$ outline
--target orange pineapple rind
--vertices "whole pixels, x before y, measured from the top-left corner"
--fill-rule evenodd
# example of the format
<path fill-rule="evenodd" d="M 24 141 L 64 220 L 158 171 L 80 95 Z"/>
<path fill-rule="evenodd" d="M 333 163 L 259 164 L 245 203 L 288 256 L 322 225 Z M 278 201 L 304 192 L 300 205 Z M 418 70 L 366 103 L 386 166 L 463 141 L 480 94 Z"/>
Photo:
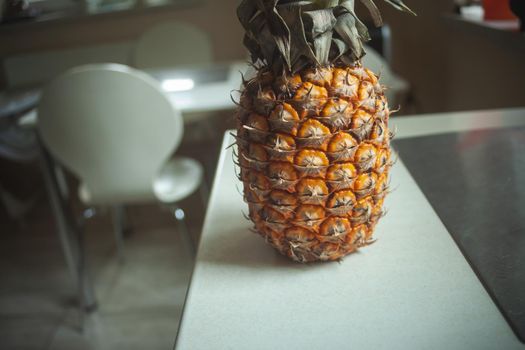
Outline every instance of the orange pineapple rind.
<path fill-rule="evenodd" d="M 291 102 L 295 108 L 299 111 L 300 118 L 303 119 L 307 117 L 319 114 L 322 108 L 326 102 L 328 98 L 328 94 L 327 90 L 323 87 L 315 85 L 309 82 L 304 82 L 301 86 L 296 92 Z"/>
<path fill-rule="evenodd" d="M 252 96 L 243 96 L 242 108 L 238 115 L 239 130 L 237 137 L 240 178 L 245 188 L 244 198 L 250 208 L 249 215 L 257 230 L 271 246 L 296 261 L 337 260 L 361 247 L 373 243 L 372 232 L 379 219 L 384 215 L 383 200 L 388 191 L 388 171 L 392 164 L 389 143 L 392 135 L 388 128 L 389 110 L 376 75 L 360 66 L 346 68 L 333 68 L 331 79 L 327 73 L 305 72 L 293 77 L 274 77 L 269 74 L 261 76 L 259 85 L 252 83 Z M 263 106 L 255 106 L 262 102 Z"/>
<path fill-rule="evenodd" d="M 333 74 L 333 78 L 332 83 L 329 90 L 331 94 L 350 101 L 357 99 L 359 84 L 360 83 L 359 78 L 352 74 L 350 70 L 341 68 L 335 68 Z"/>
<path fill-rule="evenodd" d="M 385 197 L 389 190 L 388 176 L 385 172 L 379 176 L 374 189 L 373 194 L 374 201 L 377 203 L 377 201 L 381 200 Z"/>
<path fill-rule="evenodd" d="M 353 187 L 353 183 L 357 175 L 357 171 L 352 163 L 339 163 L 333 165 L 328 168 L 327 172 L 326 181 L 332 191 L 338 191 L 344 189 L 350 189 Z"/>
<path fill-rule="evenodd" d="M 352 117 L 351 126 L 351 132 L 355 135 L 361 140 L 365 139 L 370 132 L 373 125 L 374 119 L 373 115 L 361 109 L 357 109 L 357 110 Z"/>
<path fill-rule="evenodd" d="M 376 174 L 372 172 L 368 173 L 363 173 L 358 176 L 355 180 L 353 186 L 353 190 L 355 194 L 358 199 L 362 198 L 371 194 L 375 189 L 378 178 Z"/>
<path fill-rule="evenodd" d="M 329 190 L 324 181 L 319 179 L 303 178 L 296 186 L 296 193 L 298 198 L 301 203 L 305 204 L 324 205 L 329 194 Z"/>
<path fill-rule="evenodd" d="M 358 224 L 362 224 L 368 222 L 372 213 L 373 206 L 372 201 L 370 197 L 367 197 L 360 200 L 359 199 L 353 209 L 352 213 L 351 220 L 354 225 Z"/>
<path fill-rule="evenodd" d="M 382 121 L 378 119 L 376 119 L 373 126 L 369 136 L 369 140 L 375 144 L 380 146 L 381 145 L 388 141 L 389 141 L 390 137 L 388 130 L 385 123 Z"/>
<path fill-rule="evenodd" d="M 374 84 L 367 80 L 363 80 L 360 85 L 359 90 L 358 88 L 359 107 L 373 113 L 375 112 L 376 101 L 376 94 Z"/>
<path fill-rule="evenodd" d="M 253 159 L 248 156 L 243 152 L 241 152 L 239 156 L 239 161 L 240 161 L 239 165 L 244 168 L 254 169 L 255 170 L 259 171 L 263 171 L 267 168 L 268 162 L 264 161 L 260 161 L 255 159 Z"/>
<path fill-rule="evenodd" d="M 319 148 L 323 150 L 326 150 L 327 143 L 331 137 L 330 129 L 317 120 L 312 118 L 304 122 L 300 127 L 297 134 L 296 140 L 299 148 Z"/>
<path fill-rule="evenodd" d="M 272 190 L 269 194 L 268 199 L 271 204 L 278 206 L 296 206 L 298 203 L 297 197 L 293 194 L 287 191 L 281 190 Z"/>
<path fill-rule="evenodd" d="M 342 99 L 336 98 L 334 99 L 329 99 L 325 105 L 320 115 L 317 119 L 318 120 L 331 127 L 333 131 L 337 130 L 346 129 L 351 122 L 351 118 L 354 111 L 352 103 Z"/>
<path fill-rule="evenodd" d="M 332 70 L 325 68 L 313 68 L 303 71 L 301 75 L 304 82 L 308 82 L 322 87 L 329 87 L 332 81 L 333 77 Z"/>
<path fill-rule="evenodd" d="M 302 85 L 302 79 L 300 75 L 296 74 L 290 77 L 283 74 L 275 79 L 273 86 L 274 90 L 279 94 L 277 95 L 292 97 L 300 86 Z"/>
<path fill-rule="evenodd" d="M 339 132 L 333 136 L 328 145 L 327 151 L 326 153 L 332 162 L 349 162 L 353 160 L 355 152 L 357 148 L 358 144 L 354 137 L 348 133 L 344 132 Z"/>
<path fill-rule="evenodd" d="M 274 131 L 287 133 L 295 136 L 297 132 L 297 128 L 299 119 L 299 116 L 295 109 L 290 105 L 286 103 L 278 103 L 272 111 L 268 119 L 270 126 Z"/>
<path fill-rule="evenodd" d="M 252 105 L 256 112 L 262 115 L 267 116 L 275 107 L 277 103 L 277 99 L 274 91 L 270 88 L 265 88 L 257 91 L 257 93 Z"/>
<path fill-rule="evenodd" d="M 348 234 L 352 233 L 352 226 L 349 220 L 345 218 L 339 217 L 329 217 L 321 224 L 319 233 L 322 237 L 318 238 L 322 241 L 341 242 L 345 240 Z"/>
<path fill-rule="evenodd" d="M 283 162 L 271 163 L 267 168 L 267 172 L 268 180 L 273 188 L 277 189 L 286 190 L 290 192 L 294 192 L 295 185 L 298 181 L 298 176 L 297 172 L 292 164 Z"/>
<path fill-rule="evenodd" d="M 377 148 L 372 144 L 367 142 L 363 142 L 357 149 L 354 156 L 354 162 L 361 172 L 367 171 L 375 165 L 377 157 Z"/>
<path fill-rule="evenodd" d="M 239 139 L 248 142 L 251 140 L 255 141 L 253 142 L 263 143 L 266 138 L 268 134 L 268 132 L 266 131 L 260 130 L 250 126 L 245 125 L 240 128 L 240 132 L 238 132 L 237 139 Z"/>
<path fill-rule="evenodd" d="M 352 191 L 348 190 L 342 190 L 332 194 L 327 202 L 327 212 L 333 215 L 340 216 L 346 216 L 351 214 L 357 202 L 356 197 Z"/>

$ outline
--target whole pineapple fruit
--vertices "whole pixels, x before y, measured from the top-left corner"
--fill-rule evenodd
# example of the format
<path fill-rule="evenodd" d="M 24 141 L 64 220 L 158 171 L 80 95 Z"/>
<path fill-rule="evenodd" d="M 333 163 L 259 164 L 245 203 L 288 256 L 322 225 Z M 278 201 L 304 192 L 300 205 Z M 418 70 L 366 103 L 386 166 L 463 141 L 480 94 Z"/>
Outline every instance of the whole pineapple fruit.
<path fill-rule="evenodd" d="M 280 252 L 296 261 L 337 260 L 361 247 L 371 243 L 374 227 L 383 213 L 383 200 L 388 190 L 388 172 L 391 165 L 390 135 L 388 127 L 389 109 L 377 75 L 361 65 L 360 60 L 364 56 L 363 42 L 369 40 L 368 30 L 354 13 L 354 0 L 297 1 L 291 0 L 243 0 L 237 10 L 240 21 L 246 31 L 244 43 L 250 52 L 257 72 L 256 77 L 244 82 L 238 114 L 237 154 L 241 180 L 244 186 L 244 198 L 249 207 L 249 217 L 255 225 L 255 230 Z M 363 0 L 377 25 L 381 24 L 379 13 L 372 0 Z M 385 0 L 397 8 L 411 12 L 400 0 Z"/>

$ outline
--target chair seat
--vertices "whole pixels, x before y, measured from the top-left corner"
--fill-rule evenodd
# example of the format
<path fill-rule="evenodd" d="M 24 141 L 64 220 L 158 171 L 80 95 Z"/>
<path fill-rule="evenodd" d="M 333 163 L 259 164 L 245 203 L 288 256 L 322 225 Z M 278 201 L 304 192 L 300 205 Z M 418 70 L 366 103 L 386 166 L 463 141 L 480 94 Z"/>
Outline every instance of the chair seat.
<path fill-rule="evenodd" d="M 203 180 L 203 175 L 204 171 L 202 165 L 197 161 L 190 158 L 181 157 L 177 157 L 167 161 L 159 173 L 156 179 L 154 179 L 152 188 L 146 189 L 137 189 L 132 192 L 125 192 L 121 194 L 113 193 L 111 197 L 107 198 L 92 198 L 91 192 L 85 183 L 81 183 L 78 190 L 79 197 L 84 204 L 97 205 L 104 205 L 120 203 L 144 203 L 153 201 L 157 201 L 167 204 L 177 202 L 192 194 L 200 185 Z"/>
<path fill-rule="evenodd" d="M 161 170 L 158 177 L 154 180 L 153 187 L 154 194 L 159 201 L 165 203 L 173 203 L 181 200 L 193 193 L 200 185 L 203 180 L 203 175 L 204 171 L 202 165 L 193 159 L 181 157 L 177 157 L 168 161 Z"/>

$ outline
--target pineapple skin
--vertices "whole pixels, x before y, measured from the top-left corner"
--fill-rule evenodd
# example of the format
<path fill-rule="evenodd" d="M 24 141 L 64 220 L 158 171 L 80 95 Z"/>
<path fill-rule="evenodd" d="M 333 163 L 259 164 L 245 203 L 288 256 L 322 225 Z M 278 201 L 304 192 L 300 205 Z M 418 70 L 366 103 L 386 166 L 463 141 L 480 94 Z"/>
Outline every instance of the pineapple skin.
<path fill-rule="evenodd" d="M 282 254 L 300 263 L 337 260 L 354 251 L 373 242 L 372 234 L 378 221 L 383 214 L 383 200 L 388 191 L 388 175 L 391 164 L 390 133 L 388 128 L 389 108 L 377 76 L 358 62 L 351 66 L 306 69 L 296 74 L 277 76 L 263 66 L 254 78 L 245 82 L 237 115 L 237 163 L 240 170 L 239 177 L 243 184 L 243 195 L 249 209 L 249 216 L 257 233 Z"/>

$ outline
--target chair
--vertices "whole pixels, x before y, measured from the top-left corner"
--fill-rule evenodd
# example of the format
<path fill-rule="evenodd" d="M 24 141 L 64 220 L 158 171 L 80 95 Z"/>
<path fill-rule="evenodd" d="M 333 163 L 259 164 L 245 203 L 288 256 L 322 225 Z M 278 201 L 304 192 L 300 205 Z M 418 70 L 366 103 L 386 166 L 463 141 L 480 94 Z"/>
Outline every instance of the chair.
<path fill-rule="evenodd" d="M 181 116 L 155 80 L 144 73 L 120 64 L 97 64 L 83 66 L 72 69 L 55 79 L 44 89 L 38 109 L 38 129 L 43 145 L 57 161 L 80 179 L 78 196 L 83 203 L 90 206 L 109 206 L 114 208 L 114 221 L 118 247 L 122 245 L 122 205 L 154 201 L 166 204 L 172 209 L 187 248 L 193 250 L 193 244 L 184 223 L 184 211 L 175 204 L 200 188 L 205 193 L 202 166 L 197 161 L 187 158 L 169 158 L 180 144 L 183 133 L 183 124 Z M 59 226 L 66 230 L 71 229 L 65 214 L 60 212 L 62 208 L 58 204 L 56 213 Z M 48 183 L 60 194 L 53 176 L 53 170 L 49 170 Z M 78 258 L 73 258 L 69 265 L 78 264 Z M 51 198 L 55 202 L 61 198 Z M 67 257 L 72 252 L 65 252 Z"/>
<path fill-rule="evenodd" d="M 34 107 L 38 99 L 38 95 L 33 93 L 19 93 L 9 94 L 4 92 L 0 94 L 0 157 L 18 164 L 29 164 L 35 162 L 38 156 L 38 152 L 35 134 L 32 130 L 19 126 L 20 119 L 27 115 Z M 0 179 L 0 207 L 4 206 L 10 218 L 17 221 L 22 227 L 24 224 L 24 218 L 32 208 L 38 196 L 38 192 L 23 200 L 19 199 L 15 196 L 7 189 L 3 187 Z"/>
<path fill-rule="evenodd" d="M 157 69 L 196 65 L 200 66 L 209 64 L 213 59 L 210 39 L 202 30 L 190 24 L 182 22 L 163 22 L 152 27 L 142 34 L 137 41 L 134 53 L 133 63 L 135 67 L 142 69 Z"/>

